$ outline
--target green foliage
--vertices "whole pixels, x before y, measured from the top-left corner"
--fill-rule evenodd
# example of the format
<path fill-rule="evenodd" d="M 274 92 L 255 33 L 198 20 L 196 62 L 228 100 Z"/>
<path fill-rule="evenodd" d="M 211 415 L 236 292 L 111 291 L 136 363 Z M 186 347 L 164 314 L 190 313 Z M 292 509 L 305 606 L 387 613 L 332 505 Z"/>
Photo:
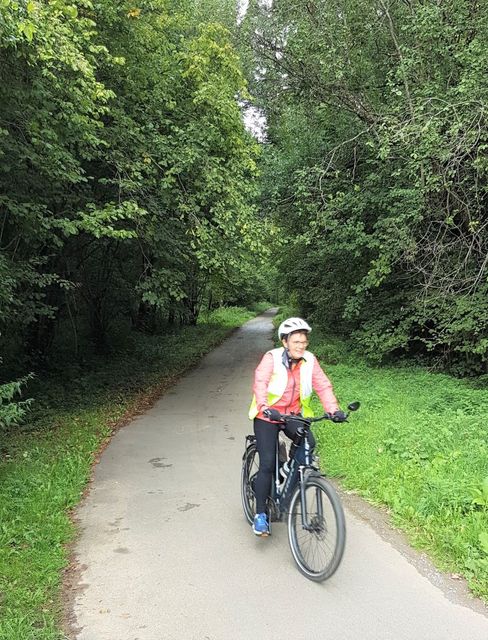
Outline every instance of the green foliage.
<path fill-rule="evenodd" d="M 303 314 L 340 335 L 351 335 L 362 351 L 378 361 L 402 354 L 426 357 L 433 363 L 461 374 L 484 373 L 488 354 L 486 201 L 488 184 L 486 156 L 488 85 L 484 70 L 488 61 L 484 42 L 488 32 L 487 14 L 467 0 L 449 0 L 445 2 L 394 2 L 345 0 L 339 12 L 334 4 L 321 0 L 311 4 L 277 0 L 269 10 L 255 3 L 244 30 L 252 49 L 243 48 L 252 72 L 251 87 L 268 117 L 268 143 L 262 170 L 262 208 L 281 228 L 286 241 L 279 273 L 286 291 L 298 295 Z M 262 75 L 253 73 L 255 68 L 266 68 Z"/>
<path fill-rule="evenodd" d="M 196 321 L 202 304 L 244 304 L 264 296 L 266 251 L 263 247 L 263 227 L 254 207 L 257 145 L 245 130 L 236 96 L 246 94 L 246 84 L 229 33 L 236 7 L 231 2 L 142 0 L 136 7 L 131 2 L 87 1 L 19 2 L 3 1 L 0 10 L 0 327 L 6 364 L 12 368 L 45 366 L 62 330 L 72 332 L 75 357 L 92 342 L 102 352 L 112 345 L 117 324 L 149 332 Z"/>
<path fill-rule="evenodd" d="M 428 551 L 443 569 L 465 575 L 475 593 L 488 600 L 488 559 L 486 541 L 488 530 L 488 448 L 486 438 L 488 391 L 444 375 L 430 373 L 414 368 L 373 368 L 365 364 L 343 346 L 339 364 L 330 364 L 326 353 L 337 354 L 338 346 L 320 338 L 314 348 L 332 379 L 338 396 L 344 405 L 349 400 L 361 400 L 362 406 L 346 425 L 326 425 L 316 430 L 324 469 L 332 475 L 339 476 L 344 487 L 355 490 L 372 502 L 387 506 L 395 524 L 406 530 L 415 545 Z"/>
<path fill-rule="evenodd" d="M 15 397 L 21 395 L 22 388 L 32 376 L 28 375 L 23 377 L 22 379 L 0 385 L 0 432 L 5 431 L 12 427 L 20 424 L 24 419 L 32 400 L 30 399 L 17 401 Z"/>
<path fill-rule="evenodd" d="M 209 312 L 201 314 L 198 321 L 199 326 L 201 324 L 208 326 L 213 324 L 224 327 L 235 327 L 240 325 L 243 321 L 243 319 L 250 319 L 258 310 L 249 311 L 248 309 L 241 307 L 221 307 Z M 270 307 L 266 304 L 266 308 Z"/>
<path fill-rule="evenodd" d="M 114 76 L 108 69 L 110 86 L 119 97 L 110 126 L 105 128 L 112 163 L 116 168 L 117 179 L 113 181 L 113 188 L 138 201 L 147 214 L 138 227 L 138 238 L 143 250 L 141 258 L 143 272 L 136 285 L 144 304 L 185 322 L 195 323 L 204 297 L 216 298 L 218 302 L 233 302 L 230 291 L 248 282 L 254 250 L 260 250 L 259 229 L 253 206 L 256 146 L 244 131 L 235 94 L 245 92 L 245 83 L 226 28 L 217 23 L 199 22 L 179 5 L 175 13 L 162 3 L 160 13 L 151 11 L 143 5 L 133 25 L 129 47 L 126 33 L 114 28 L 119 19 L 118 13 L 107 5 L 101 12 L 99 23 L 108 22 L 104 34 L 106 45 L 126 60 L 123 71 Z M 222 281 L 228 283 L 224 298 L 219 285 Z"/>

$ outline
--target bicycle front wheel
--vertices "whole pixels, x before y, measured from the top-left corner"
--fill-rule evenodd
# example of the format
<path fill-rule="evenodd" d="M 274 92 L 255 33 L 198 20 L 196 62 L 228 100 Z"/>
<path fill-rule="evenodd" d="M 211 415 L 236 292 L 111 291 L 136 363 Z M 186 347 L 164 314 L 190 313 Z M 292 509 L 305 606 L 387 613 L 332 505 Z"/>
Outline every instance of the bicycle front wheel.
<path fill-rule="evenodd" d="M 256 511 L 256 503 L 254 489 L 254 481 L 259 468 L 259 453 L 258 455 L 256 444 L 252 443 L 247 447 L 243 457 L 241 476 L 241 497 L 244 514 L 249 524 L 252 524 Z"/>
<path fill-rule="evenodd" d="M 291 499 L 288 521 L 288 533 L 291 550 L 295 561 L 301 573 L 310 579 L 319 582 L 330 578 L 338 568 L 343 556 L 346 535 L 344 514 L 340 500 L 335 490 L 324 478 L 317 476 L 309 476 L 305 481 L 305 499 L 303 504 L 300 483 L 295 490 Z"/>

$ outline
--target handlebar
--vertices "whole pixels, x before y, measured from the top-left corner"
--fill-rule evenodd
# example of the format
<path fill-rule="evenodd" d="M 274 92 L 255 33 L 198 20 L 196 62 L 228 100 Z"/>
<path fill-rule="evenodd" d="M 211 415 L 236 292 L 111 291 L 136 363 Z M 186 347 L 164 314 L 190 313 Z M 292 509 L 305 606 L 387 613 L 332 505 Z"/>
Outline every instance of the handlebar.
<path fill-rule="evenodd" d="M 290 420 L 295 420 L 301 422 L 305 425 L 309 426 L 313 423 L 325 420 L 334 420 L 333 414 L 329 413 L 325 413 L 321 416 L 317 417 L 312 417 L 306 418 L 302 416 L 294 414 L 280 414 L 280 420 L 284 423 Z M 340 422 L 346 422 L 351 412 L 358 410 L 360 406 L 360 402 L 352 402 L 347 407 L 349 411 L 346 415 L 346 419 Z"/>

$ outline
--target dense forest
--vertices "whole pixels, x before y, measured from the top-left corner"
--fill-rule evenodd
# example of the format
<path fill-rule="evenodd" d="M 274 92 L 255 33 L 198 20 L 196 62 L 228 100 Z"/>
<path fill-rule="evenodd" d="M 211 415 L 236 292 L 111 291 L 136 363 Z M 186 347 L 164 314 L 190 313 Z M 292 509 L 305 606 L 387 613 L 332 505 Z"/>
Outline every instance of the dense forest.
<path fill-rule="evenodd" d="M 474 0 L 278 0 L 251 3 L 240 32 L 251 90 L 267 117 L 267 142 L 264 146 L 260 207 L 265 217 L 274 216 L 282 231 L 281 282 L 288 298 L 292 292 L 306 315 L 332 332 L 351 337 L 362 353 L 377 361 L 405 357 L 426 360 L 431 365 L 462 375 L 486 373 L 488 341 L 488 233 L 487 195 L 488 17 L 485 3 Z"/>
<path fill-rule="evenodd" d="M 488 14 L 477 0 L 331 0 L 250 2 L 245 13 L 231 0 L 143 0 L 138 3 L 82 0 L 0 0 L 0 351 L 3 371 L 0 389 L 5 421 L 14 421 L 21 406 L 5 408 L 30 373 L 48 367 L 53 352 L 81 362 L 88 349 L 104 354 L 126 332 L 156 333 L 197 321 L 201 309 L 268 298 L 292 304 L 328 333 L 348 337 L 361 353 L 378 362 L 411 357 L 459 375 L 486 374 L 488 345 L 487 120 Z M 259 106 L 266 119 L 266 134 L 259 143 L 244 127 L 243 113 L 246 103 Z"/>
<path fill-rule="evenodd" d="M 247 99 L 246 84 L 229 29 L 235 26 L 236 7 L 232 1 L 144 0 L 138 3 L 82 0 L 0 1 L 0 352 L 6 373 L 0 393 L 5 403 L 18 389 L 25 375 L 48 366 L 52 353 L 62 351 L 68 359 L 81 359 L 88 348 L 107 352 L 117 335 L 129 331 L 155 332 L 196 322 L 200 309 L 225 304 L 242 304 L 264 296 L 264 280 L 259 272 L 267 250 L 262 244 L 263 225 L 255 209 L 257 143 L 244 127 L 238 98 Z M 15 414 L 5 414 L 4 419 L 14 420 Z"/>

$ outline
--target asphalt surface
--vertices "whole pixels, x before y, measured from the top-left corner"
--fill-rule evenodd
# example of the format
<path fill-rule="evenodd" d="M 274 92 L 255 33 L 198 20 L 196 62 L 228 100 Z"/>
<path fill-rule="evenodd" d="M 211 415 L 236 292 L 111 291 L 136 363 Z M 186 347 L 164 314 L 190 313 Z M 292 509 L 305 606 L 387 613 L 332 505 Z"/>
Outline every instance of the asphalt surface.
<path fill-rule="evenodd" d="M 270 313 L 248 322 L 167 393 L 148 412 L 117 432 L 97 465 L 91 491 L 78 511 L 80 534 L 75 550 L 78 571 L 71 604 L 71 638 L 78 640 L 232 640 L 324 640 L 488 640 L 487 608 L 459 592 L 458 582 L 439 575 L 426 560 L 405 549 L 383 528 L 368 524 L 374 520 L 352 504 L 346 511 L 348 538 L 343 564 L 330 580 L 320 585 L 309 581 L 296 570 L 288 545 L 285 524 L 275 524 L 271 538 L 255 538 L 245 520 L 240 505 L 240 468 L 245 436 L 253 427 L 247 418 L 253 369 L 264 352 L 272 346 Z"/>

